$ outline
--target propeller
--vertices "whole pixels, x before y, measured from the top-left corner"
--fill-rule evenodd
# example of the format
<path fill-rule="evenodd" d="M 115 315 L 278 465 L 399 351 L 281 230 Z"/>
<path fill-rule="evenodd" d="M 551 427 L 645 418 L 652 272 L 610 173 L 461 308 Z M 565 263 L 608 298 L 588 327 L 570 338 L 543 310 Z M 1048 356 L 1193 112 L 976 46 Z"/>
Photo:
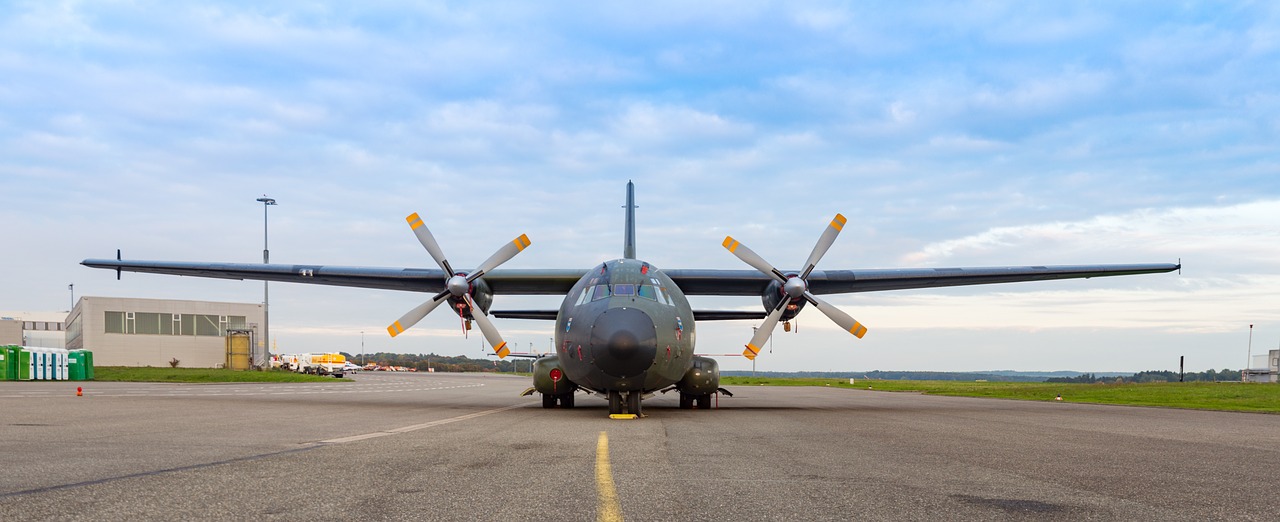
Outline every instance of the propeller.
<path fill-rule="evenodd" d="M 437 242 L 418 214 L 414 213 L 408 216 L 406 220 L 419 241 L 447 276 L 444 290 L 436 294 L 430 299 L 406 313 L 387 328 L 390 335 L 395 337 L 417 323 L 442 303 L 450 298 L 461 299 L 471 308 L 473 318 L 480 328 L 486 340 L 494 349 L 499 358 L 505 358 L 510 352 L 501 336 L 484 311 L 477 306 L 471 296 L 472 282 L 511 259 L 531 244 L 527 236 L 523 234 L 503 246 L 469 274 L 454 271 Z"/>
<path fill-rule="evenodd" d="M 780 319 L 787 304 L 799 299 L 803 299 L 812 304 L 843 329 L 861 339 L 866 333 L 867 328 L 840 309 L 818 298 L 809 291 L 807 279 L 817 264 L 829 249 L 847 221 L 843 215 L 837 214 L 819 239 L 805 263 L 803 271 L 798 275 L 787 276 L 749 248 L 727 235 L 722 245 L 742 261 L 780 282 L 786 295 L 771 311 L 744 350 L 743 355 L 749 359 L 754 359 L 758 354 L 762 345 L 769 338 Z"/>

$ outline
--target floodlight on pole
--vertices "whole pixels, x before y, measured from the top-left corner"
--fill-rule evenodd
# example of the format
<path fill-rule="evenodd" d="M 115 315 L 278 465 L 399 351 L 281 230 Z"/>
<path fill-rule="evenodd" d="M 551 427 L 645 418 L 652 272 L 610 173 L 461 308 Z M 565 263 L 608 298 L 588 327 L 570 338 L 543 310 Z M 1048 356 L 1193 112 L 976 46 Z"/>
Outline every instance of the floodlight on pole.
<path fill-rule="evenodd" d="M 1253 324 L 1249 324 L 1249 332 L 1247 354 L 1247 363 L 1241 373 L 1241 382 L 1248 382 L 1248 376 L 1249 370 L 1252 365 L 1251 343 L 1252 339 Z"/>
<path fill-rule="evenodd" d="M 264 280 L 263 336 L 264 338 L 263 346 L 256 359 L 257 366 L 262 367 L 268 357 L 270 350 L 269 319 L 269 299 L 268 282 Z M 264 193 L 264 196 L 255 200 L 264 204 L 264 241 L 263 260 L 264 264 L 269 264 L 268 231 L 268 215 L 267 210 L 269 206 L 278 205 L 275 199 L 268 197 Z"/>

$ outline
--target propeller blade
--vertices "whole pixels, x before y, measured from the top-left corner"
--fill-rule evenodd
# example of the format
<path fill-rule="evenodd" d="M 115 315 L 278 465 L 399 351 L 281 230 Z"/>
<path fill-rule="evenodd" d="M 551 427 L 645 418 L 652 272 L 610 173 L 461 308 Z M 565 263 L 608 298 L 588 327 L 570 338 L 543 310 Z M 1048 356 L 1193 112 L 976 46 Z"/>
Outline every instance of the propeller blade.
<path fill-rule="evenodd" d="M 816 244 L 804 266 L 805 267 L 800 277 L 806 279 L 819 261 L 825 254 L 832 245 L 844 226 L 847 220 L 843 215 L 838 213 L 833 219 Z"/>
<path fill-rule="evenodd" d="M 785 298 L 774 311 L 769 314 L 759 328 L 757 328 L 754 336 L 743 352 L 743 356 L 752 361 L 759 354 L 760 348 L 769 337 L 779 321 L 785 307 Z"/>
<path fill-rule="evenodd" d="M 440 304 L 445 301 L 448 294 L 447 290 L 438 294 L 431 299 L 414 308 L 404 315 L 398 320 L 390 325 L 387 329 L 391 337 L 395 337 L 420 321 Z"/>
<path fill-rule="evenodd" d="M 807 300 L 815 306 L 829 318 L 843 329 L 854 335 L 860 339 L 867 333 L 867 328 L 840 309 L 826 302 L 819 299 L 811 293 L 806 292 L 804 295 Z"/>
<path fill-rule="evenodd" d="M 413 213 L 405 218 L 417 238 L 437 263 L 446 273 L 446 278 L 455 274 L 444 255 L 442 250 L 431 233 L 417 213 Z"/>
<path fill-rule="evenodd" d="M 773 276 L 779 281 L 785 283 L 787 278 L 778 270 L 749 248 L 735 240 L 730 236 L 727 235 L 722 245 L 728 250 L 741 260 L 765 274 Z"/>
<path fill-rule="evenodd" d="M 500 358 L 505 358 L 510 352 L 500 334 L 484 312 L 475 304 L 469 294 L 464 297 L 472 310 L 472 316 L 482 332 L 487 341 L 493 348 L 496 355 Z"/>
<path fill-rule="evenodd" d="M 532 243 L 524 233 L 498 250 L 485 261 L 466 278 L 470 282 L 509 260 L 529 246 Z"/>

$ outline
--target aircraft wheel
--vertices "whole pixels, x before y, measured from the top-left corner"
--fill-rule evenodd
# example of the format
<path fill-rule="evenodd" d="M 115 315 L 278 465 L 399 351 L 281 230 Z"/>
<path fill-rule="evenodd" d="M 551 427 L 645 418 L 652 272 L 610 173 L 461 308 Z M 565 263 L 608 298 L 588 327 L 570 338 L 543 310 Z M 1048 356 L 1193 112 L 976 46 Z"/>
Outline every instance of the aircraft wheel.
<path fill-rule="evenodd" d="M 574 408 L 574 397 L 575 399 L 573 392 L 559 398 L 559 401 L 562 408 Z"/>
<path fill-rule="evenodd" d="M 694 405 L 694 398 L 692 395 L 684 393 L 680 393 L 679 400 L 679 409 L 692 409 Z"/>
<path fill-rule="evenodd" d="M 618 414 L 622 413 L 623 407 L 621 393 L 615 390 L 608 391 L 609 403 L 609 408 L 610 414 Z"/>
<path fill-rule="evenodd" d="M 697 403 L 698 409 L 702 409 L 707 410 L 712 408 L 711 394 L 705 394 L 698 396 Z"/>
<path fill-rule="evenodd" d="M 633 391 L 627 394 L 627 409 L 629 414 L 640 415 L 641 413 L 641 399 L 642 391 Z"/>
<path fill-rule="evenodd" d="M 547 409 L 554 408 L 556 404 L 556 398 L 554 395 L 546 394 L 542 394 L 542 406 Z"/>

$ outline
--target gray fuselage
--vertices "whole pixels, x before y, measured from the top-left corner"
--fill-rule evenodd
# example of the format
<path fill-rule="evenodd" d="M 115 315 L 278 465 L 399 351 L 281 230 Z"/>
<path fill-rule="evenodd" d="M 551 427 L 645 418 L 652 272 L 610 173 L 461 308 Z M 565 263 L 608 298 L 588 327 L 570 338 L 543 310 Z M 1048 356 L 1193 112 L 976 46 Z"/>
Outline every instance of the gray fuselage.
<path fill-rule="evenodd" d="M 612 390 L 645 392 L 657 390 L 679 382 L 692 366 L 694 357 L 695 329 L 691 308 L 686 297 L 670 278 L 647 263 L 634 259 L 618 259 L 603 263 L 581 278 L 567 295 L 559 311 L 556 323 L 555 339 L 560 365 L 569 381 L 585 388 L 599 392 Z"/>

